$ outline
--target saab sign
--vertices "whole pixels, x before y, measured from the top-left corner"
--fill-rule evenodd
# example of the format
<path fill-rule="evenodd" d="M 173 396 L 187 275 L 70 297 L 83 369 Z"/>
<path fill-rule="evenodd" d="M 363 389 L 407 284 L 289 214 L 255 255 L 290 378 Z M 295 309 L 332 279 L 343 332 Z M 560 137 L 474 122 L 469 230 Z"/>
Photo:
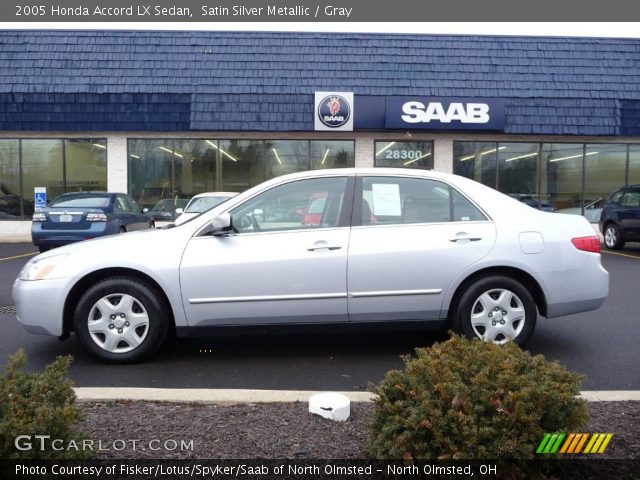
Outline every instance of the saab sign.
<path fill-rule="evenodd" d="M 503 130 L 505 121 L 504 114 L 504 102 L 498 99 L 458 98 L 428 97 L 386 97 L 386 109 L 385 128 L 409 129 L 452 130 Z"/>
<path fill-rule="evenodd" d="M 316 130 L 353 131 L 353 92 L 315 92 L 315 116 L 314 129 Z"/>

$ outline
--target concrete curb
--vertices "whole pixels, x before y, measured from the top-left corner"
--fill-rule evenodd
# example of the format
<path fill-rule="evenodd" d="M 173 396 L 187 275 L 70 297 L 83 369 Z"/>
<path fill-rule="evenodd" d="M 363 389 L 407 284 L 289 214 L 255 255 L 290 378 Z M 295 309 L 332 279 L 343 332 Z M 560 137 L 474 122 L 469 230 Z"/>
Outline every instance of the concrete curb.
<path fill-rule="evenodd" d="M 322 392 L 312 391 L 277 390 L 235 389 L 174 389 L 152 388 L 113 388 L 91 387 L 79 387 L 75 390 L 78 401 L 145 401 L 183 403 L 265 403 L 288 402 L 307 402 L 311 396 Z M 640 391 L 583 391 L 580 396 L 590 402 L 613 401 L 640 401 Z M 377 397 L 369 392 L 337 392 L 345 395 L 353 402 L 371 402 Z"/>

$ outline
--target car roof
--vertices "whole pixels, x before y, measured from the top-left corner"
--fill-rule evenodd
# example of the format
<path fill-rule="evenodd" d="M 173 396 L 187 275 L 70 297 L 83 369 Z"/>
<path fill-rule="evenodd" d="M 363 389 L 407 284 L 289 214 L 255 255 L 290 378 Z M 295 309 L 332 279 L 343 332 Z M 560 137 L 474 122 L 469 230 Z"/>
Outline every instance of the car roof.
<path fill-rule="evenodd" d="M 212 197 L 223 196 L 227 196 L 232 197 L 238 194 L 238 192 L 202 192 L 204 193 L 197 194 L 193 196 L 193 198 Z"/>

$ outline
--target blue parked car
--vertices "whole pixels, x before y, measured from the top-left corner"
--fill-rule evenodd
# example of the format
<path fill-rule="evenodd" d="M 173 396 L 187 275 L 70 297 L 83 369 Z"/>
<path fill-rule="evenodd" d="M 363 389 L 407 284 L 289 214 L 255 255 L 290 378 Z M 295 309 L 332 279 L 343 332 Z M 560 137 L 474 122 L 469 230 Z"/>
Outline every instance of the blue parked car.
<path fill-rule="evenodd" d="M 53 247 L 60 246 L 75 242 L 113 234 L 123 233 L 129 231 L 151 228 L 155 226 L 153 219 L 143 213 L 139 205 L 128 195 L 120 193 L 94 192 L 77 192 L 62 194 L 54 200 L 44 209 L 34 214 L 32 218 L 32 241 L 42 253 Z"/>
<path fill-rule="evenodd" d="M 612 194 L 610 198 L 606 201 L 603 207 L 599 223 L 600 231 L 603 233 L 605 246 L 609 249 L 614 250 L 622 249 L 626 242 L 640 242 L 640 184 L 622 188 Z"/>

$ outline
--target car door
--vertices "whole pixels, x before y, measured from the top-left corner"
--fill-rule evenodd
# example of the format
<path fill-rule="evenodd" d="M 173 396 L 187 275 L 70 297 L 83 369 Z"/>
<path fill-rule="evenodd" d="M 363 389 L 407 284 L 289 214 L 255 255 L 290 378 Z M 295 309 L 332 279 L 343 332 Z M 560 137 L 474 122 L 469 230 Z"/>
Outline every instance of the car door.
<path fill-rule="evenodd" d="M 400 320 L 434 320 L 441 317 L 445 292 L 456 277 L 465 269 L 488 253 L 495 242 L 495 225 L 471 201 L 449 185 L 437 180 L 416 177 L 367 176 L 358 178 L 354 206 L 354 222 L 350 239 L 348 267 L 348 299 L 349 317 L 352 322 L 366 322 Z"/>
<path fill-rule="evenodd" d="M 618 215 L 623 232 L 623 236 L 625 235 L 629 238 L 636 238 L 640 236 L 640 190 L 632 189 L 628 189 L 623 196 L 621 202 L 622 206 L 618 211 Z"/>
<path fill-rule="evenodd" d="M 346 273 L 350 229 L 349 222 L 353 193 L 353 177 L 341 176 L 330 176 L 292 181 L 271 188 L 249 199 L 230 210 L 233 232 L 225 236 L 212 236 L 198 232 L 188 243 L 181 262 L 180 275 L 184 307 L 190 326 L 261 324 L 347 322 Z M 306 206 L 311 196 L 320 192 L 326 193 L 327 199 L 319 224 L 302 224 L 302 217 L 295 212 Z"/>
<path fill-rule="evenodd" d="M 136 225 L 136 229 L 144 229 L 149 228 L 150 218 L 142 212 L 142 208 L 129 196 L 126 196 L 128 202 L 131 207 L 133 217 Z"/>

